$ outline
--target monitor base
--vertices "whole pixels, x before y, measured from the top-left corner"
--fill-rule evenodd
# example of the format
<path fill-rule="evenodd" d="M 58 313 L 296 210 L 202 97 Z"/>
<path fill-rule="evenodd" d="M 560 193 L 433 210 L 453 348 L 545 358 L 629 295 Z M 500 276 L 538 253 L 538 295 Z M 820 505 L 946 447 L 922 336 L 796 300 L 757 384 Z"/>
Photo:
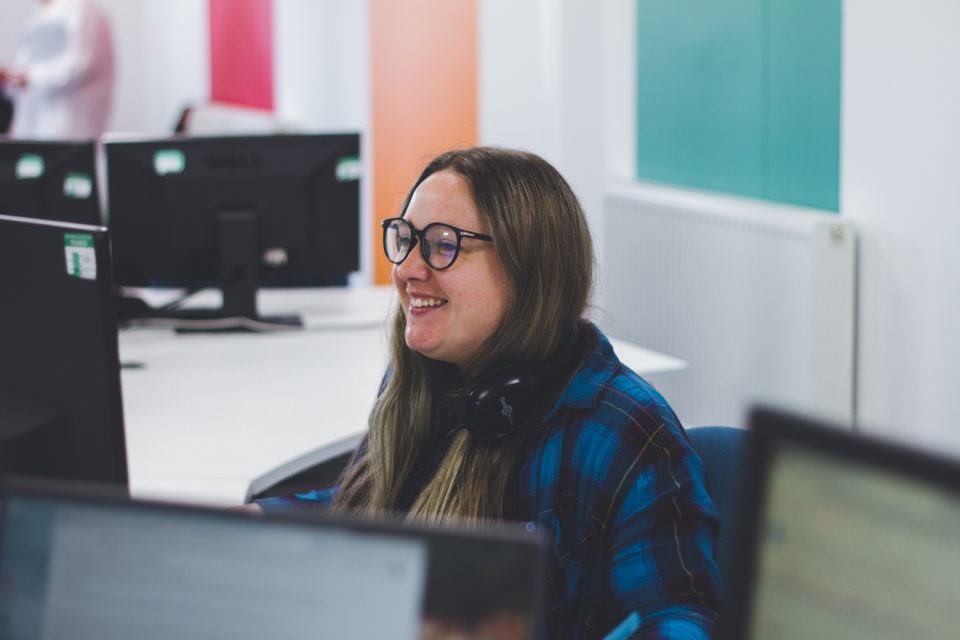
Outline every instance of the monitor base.
<path fill-rule="evenodd" d="M 304 324 L 302 317 L 295 314 L 284 315 L 234 314 L 228 313 L 222 308 L 180 308 L 175 306 L 151 307 L 143 298 L 120 295 L 114 300 L 118 322 L 121 327 L 165 327 L 174 329 L 177 333 L 194 333 L 271 332 L 303 329 Z"/>
<path fill-rule="evenodd" d="M 213 309 L 182 309 L 165 314 L 167 319 L 172 321 L 170 325 L 178 333 L 224 333 L 247 332 L 258 333 L 262 332 L 285 331 L 302 329 L 304 325 L 302 318 L 297 315 L 267 315 L 243 316 L 226 316 L 221 310 Z"/>

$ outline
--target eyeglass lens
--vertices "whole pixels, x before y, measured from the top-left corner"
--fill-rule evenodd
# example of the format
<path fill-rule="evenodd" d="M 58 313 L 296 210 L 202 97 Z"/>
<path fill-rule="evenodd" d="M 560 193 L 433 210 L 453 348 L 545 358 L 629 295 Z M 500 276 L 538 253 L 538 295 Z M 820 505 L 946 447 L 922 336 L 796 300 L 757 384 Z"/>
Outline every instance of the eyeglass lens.
<path fill-rule="evenodd" d="M 459 246 L 457 233 L 453 228 L 441 223 L 432 223 L 419 233 L 422 256 L 431 267 L 442 269 L 450 266 L 457 257 Z M 392 262 L 399 263 L 405 259 L 414 245 L 414 231 L 411 225 L 404 220 L 393 220 L 385 226 L 384 244 L 388 259 Z"/>

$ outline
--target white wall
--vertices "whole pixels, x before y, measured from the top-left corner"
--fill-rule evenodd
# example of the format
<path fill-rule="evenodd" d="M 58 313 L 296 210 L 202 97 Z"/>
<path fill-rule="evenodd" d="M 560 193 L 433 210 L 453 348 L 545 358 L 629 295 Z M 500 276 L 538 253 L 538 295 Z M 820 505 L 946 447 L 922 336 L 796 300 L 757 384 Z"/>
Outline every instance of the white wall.
<path fill-rule="evenodd" d="M 559 105 L 561 98 L 559 25 L 561 10 L 560 4 L 535 0 L 480 0 L 478 22 L 478 94 L 479 98 L 478 123 L 480 141 L 485 144 L 510 146 L 534 152 L 555 163 L 561 156 Z"/>
<path fill-rule="evenodd" d="M 365 130 L 368 126 L 370 114 L 369 34 L 366 2 L 343 2 L 339 0 L 275 0 L 274 8 L 275 80 L 275 110 L 281 118 L 313 130 Z"/>
<path fill-rule="evenodd" d="M 537 153 L 555 165 L 571 184 L 586 212 L 596 244 L 601 242 L 604 169 L 604 136 L 603 117 L 604 89 L 604 29 L 605 5 L 592 0 L 479 0 L 479 135 L 481 143 L 519 148 Z"/>
<path fill-rule="evenodd" d="M 606 177 L 617 180 L 632 179 L 636 176 L 636 146 L 637 134 L 636 117 L 637 109 L 636 80 L 637 68 L 636 64 L 637 44 L 635 35 L 637 30 L 636 3 L 632 1 L 614 0 L 604 0 L 605 22 L 603 33 L 604 58 L 603 62 L 604 102 L 603 109 L 604 145 Z"/>
<path fill-rule="evenodd" d="M 147 0 L 98 0 L 110 16 L 114 41 L 117 75 L 112 116 L 108 129 L 112 132 L 124 132 L 163 135 L 171 133 L 181 110 L 187 105 L 206 101 L 209 96 L 209 27 L 206 0 L 164 0 L 158 3 Z"/>
<path fill-rule="evenodd" d="M 858 413 L 863 428 L 960 454 L 960 403 L 956 398 L 960 377 L 960 63 L 960 41 L 955 32 L 960 20 L 960 4 L 953 0 L 845 0 L 844 41 L 841 212 L 859 225 L 861 238 Z"/>

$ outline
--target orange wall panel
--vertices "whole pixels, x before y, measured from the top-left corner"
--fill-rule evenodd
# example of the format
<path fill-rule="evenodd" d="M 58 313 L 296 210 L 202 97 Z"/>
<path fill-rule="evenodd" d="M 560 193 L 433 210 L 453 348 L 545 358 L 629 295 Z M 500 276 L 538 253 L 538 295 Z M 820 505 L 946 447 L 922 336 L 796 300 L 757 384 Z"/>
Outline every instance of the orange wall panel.
<path fill-rule="evenodd" d="M 375 256 L 374 276 L 377 283 L 389 283 L 390 265 L 383 256 L 379 221 L 396 213 L 409 186 L 429 159 L 441 151 L 456 147 L 474 146 L 477 142 L 477 0 L 371 0 L 372 153 Z"/>

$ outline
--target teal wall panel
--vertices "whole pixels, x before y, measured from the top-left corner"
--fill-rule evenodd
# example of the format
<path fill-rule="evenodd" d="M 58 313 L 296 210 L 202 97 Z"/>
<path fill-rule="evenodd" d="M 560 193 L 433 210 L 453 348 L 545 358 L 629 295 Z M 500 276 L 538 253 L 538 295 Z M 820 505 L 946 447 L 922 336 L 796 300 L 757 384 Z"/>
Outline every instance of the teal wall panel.
<path fill-rule="evenodd" d="M 649 91 L 640 90 L 637 95 L 638 139 L 638 171 L 646 179 L 709 189 L 733 190 L 739 193 L 762 196 L 762 132 L 757 125 L 762 115 L 763 95 L 759 80 L 763 63 L 760 40 L 762 17 L 760 0 L 729 0 L 719 3 L 708 0 L 640 0 L 638 31 L 638 87 L 651 87 Z"/>
<path fill-rule="evenodd" d="M 639 179 L 731 193 L 833 210 L 839 208 L 840 0 L 637 0 L 637 174 Z"/>
<path fill-rule="evenodd" d="M 839 206 L 840 122 L 841 78 L 841 4 L 839 0 L 768 0 L 768 52 L 766 137 L 767 141 L 768 197 L 773 200 L 837 211 Z"/>

